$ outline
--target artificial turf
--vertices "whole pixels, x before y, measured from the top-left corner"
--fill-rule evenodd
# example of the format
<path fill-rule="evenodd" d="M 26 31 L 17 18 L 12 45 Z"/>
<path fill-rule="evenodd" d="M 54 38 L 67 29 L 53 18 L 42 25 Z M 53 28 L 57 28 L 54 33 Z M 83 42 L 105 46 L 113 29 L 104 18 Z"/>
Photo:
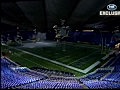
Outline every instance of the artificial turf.
<path fill-rule="evenodd" d="M 32 48 L 19 48 L 25 50 L 38 55 L 54 60 L 65 64 L 68 65 L 81 69 L 85 69 L 86 68 L 95 62 L 99 60 L 105 55 L 100 53 L 100 48 L 99 46 L 95 46 L 95 49 L 93 45 L 87 45 L 85 48 L 85 45 L 79 44 L 65 44 L 67 45 L 62 45 L 54 47 L 44 47 L 40 48 L 42 47 Z M 1 46 L 2 51 L 8 52 L 8 50 L 11 50 L 12 52 L 12 54 L 8 54 L 9 58 L 15 62 L 21 65 L 21 66 L 30 68 L 35 67 L 44 68 L 52 70 L 57 70 L 61 71 L 70 72 L 76 75 L 76 76 L 80 76 L 84 75 L 83 73 L 75 71 L 71 69 L 61 66 L 45 60 L 31 55 L 26 53 L 24 53 L 13 48 L 11 48 L 7 46 Z M 65 50 L 65 51 L 63 50 L 64 48 Z"/>

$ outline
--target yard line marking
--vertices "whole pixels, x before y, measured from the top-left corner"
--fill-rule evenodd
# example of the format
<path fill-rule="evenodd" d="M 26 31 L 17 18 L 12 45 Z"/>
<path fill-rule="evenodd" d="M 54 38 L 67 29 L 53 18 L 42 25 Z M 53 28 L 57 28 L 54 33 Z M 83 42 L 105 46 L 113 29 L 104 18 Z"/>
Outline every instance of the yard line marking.
<path fill-rule="evenodd" d="M 45 66 L 43 66 L 30 60 L 26 58 L 22 57 L 24 59 L 28 61 L 36 64 L 43 67 Z M 19 54 L 15 53 L 14 52 L 15 55 L 21 58 Z M 47 67 L 45 67 L 45 68 L 46 68 Z"/>
<path fill-rule="evenodd" d="M 55 59 L 57 60 L 69 57 L 71 56 L 68 55 L 60 58 Z"/>
<path fill-rule="evenodd" d="M 82 44 L 84 45 L 80 44 L 82 45 L 71 45 L 70 43 L 66 43 L 67 45 L 75 47 L 75 46 L 79 47 L 83 47 L 96 49 L 100 49 L 100 47 L 94 47 L 90 45 Z"/>
<path fill-rule="evenodd" d="M 89 55 L 78 59 L 68 64 L 69 65 L 75 62 L 88 57 L 92 55 L 97 52 L 99 52 L 100 51 L 96 51 L 96 52 L 94 52 L 90 54 Z"/>

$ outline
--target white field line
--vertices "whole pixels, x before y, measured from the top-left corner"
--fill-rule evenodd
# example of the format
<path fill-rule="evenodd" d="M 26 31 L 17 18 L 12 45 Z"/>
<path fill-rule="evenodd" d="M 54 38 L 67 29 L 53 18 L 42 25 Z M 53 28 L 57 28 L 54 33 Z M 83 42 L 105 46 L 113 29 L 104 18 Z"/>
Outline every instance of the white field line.
<path fill-rule="evenodd" d="M 7 57 L 5 57 L 6 59 L 18 66 L 20 66 L 20 65 L 14 62 L 10 59 Z"/>
<path fill-rule="evenodd" d="M 97 51 L 95 52 L 94 52 L 90 54 L 89 55 L 78 59 L 68 64 L 69 65 L 75 62 L 88 57 L 94 54 L 94 53 L 99 52 Z"/>
<path fill-rule="evenodd" d="M 70 43 L 66 43 L 67 45 L 75 47 L 75 46 L 80 47 L 84 47 L 89 48 L 98 49 L 100 48 L 98 47 L 99 48 L 95 47 L 88 45 L 71 45 Z"/>
<path fill-rule="evenodd" d="M 100 61 L 98 61 L 96 62 L 82 71 L 87 72 L 88 72 L 92 69 L 99 64 L 100 64 Z"/>
<path fill-rule="evenodd" d="M 43 66 L 30 60 L 26 58 L 22 57 L 24 59 L 35 64 L 40 66 L 43 67 Z M 16 53 L 15 53 L 19 58 L 20 56 L 20 55 Z M 46 67 L 45 66 L 45 68 L 46 68 Z"/>
<path fill-rule="evenodd" d="M 62 59 L 67 57 L 71 57 L 68 55 L 66 56 L 55 59 L 57 60 Z"/>

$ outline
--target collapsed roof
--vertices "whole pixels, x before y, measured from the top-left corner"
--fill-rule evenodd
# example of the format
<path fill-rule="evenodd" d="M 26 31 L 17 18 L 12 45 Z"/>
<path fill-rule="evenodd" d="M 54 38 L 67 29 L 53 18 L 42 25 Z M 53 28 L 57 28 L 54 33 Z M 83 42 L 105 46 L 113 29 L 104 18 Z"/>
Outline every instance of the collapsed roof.
<path fill-rule="evenodd" d="M 99 11 L 106 10 L 108 9 L 106 8 L 108 4 L 113 4 L 117 5 L 117 9 L 119 12 L 120 8 L 120 0 L 29 0 L 25 0 L 9 1 L 3 0 L 1 4 L 1 23 L 6 24 L 8 24 L 14 26 L 27 27 L 31 28 L 35 27 L 39 28 L 40 31 L 45 31 L 52 28 L 53 26 L 54 25 L 59 23 L 60 19 L 64 19 L 66 20 L 66 24 L 72 27 L 81 28 L 92 27 L 93 29 L 95 25 L 102 26 L 106 26 L 108 30 L 109 29 L 112 29 L 117 26 L 120 26 L 120 16 L 101 16 L 99 15 Z"/>

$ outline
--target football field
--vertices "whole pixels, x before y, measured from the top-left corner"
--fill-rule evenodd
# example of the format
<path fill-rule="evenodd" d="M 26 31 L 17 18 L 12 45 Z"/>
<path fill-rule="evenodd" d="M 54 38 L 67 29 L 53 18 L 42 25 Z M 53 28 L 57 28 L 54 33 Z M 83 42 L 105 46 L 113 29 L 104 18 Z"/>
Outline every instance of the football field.
<path fill-rule="evenodd" d="M 50 47 L 40 47 L 28 48 L 24 47 L 26 48 L 20 48 L 20 49 L 33 53 L 38 55 L 52 60 L 55 61 L 71 66 L 78 68 L 83 70 L 99 60 L 105 55 L 103 54 L 101 54 L 101 48 L 99 46 L 91 45 L 86 45 L 85 47 L 85 44 L 69 43 L 64 43 Z"/>
<path fill-rule="evenodd" d="M 101 54 L 101 47 L 96 45 L 83 44 L 79 43 L 59 43 L 61 44 L 56 44 L 52 46 L 44 46 L 43 44 L 42 48 L 40 45 L 30 48 L 30 43 L 28 47 L 21 46 L 23 47 L 16 47 L 10 48 L 9 46 L 9 49 L 13 52 L 11 56 L 10 54 L 10 58 L 17 63 L 23 66 L 25 66 L 29 68 L 34 67 L 38 67 L 51 69 L 56 70 L 65 71 L 74 73 L 76 75 L 80 74 L 83 75 L 82 69 L 84 72 L 84 70 L 92 65 L 97 62 L 100 61 L 101 58 L 105 56 L 105 54 Z M 21 52 L 24 51 L 28 52 L 30 53 Z M 78 71 L 79 70 L 81 70 L 81 73 Z M 94 67 L 90 69 L 91 71 Z M 98 64 L 96 66 L 100 64 L 98 62 Z M 76 70 L 77 68 L 78 70 Z M 17 50 L 18 49 L 20 50 Z"/>

